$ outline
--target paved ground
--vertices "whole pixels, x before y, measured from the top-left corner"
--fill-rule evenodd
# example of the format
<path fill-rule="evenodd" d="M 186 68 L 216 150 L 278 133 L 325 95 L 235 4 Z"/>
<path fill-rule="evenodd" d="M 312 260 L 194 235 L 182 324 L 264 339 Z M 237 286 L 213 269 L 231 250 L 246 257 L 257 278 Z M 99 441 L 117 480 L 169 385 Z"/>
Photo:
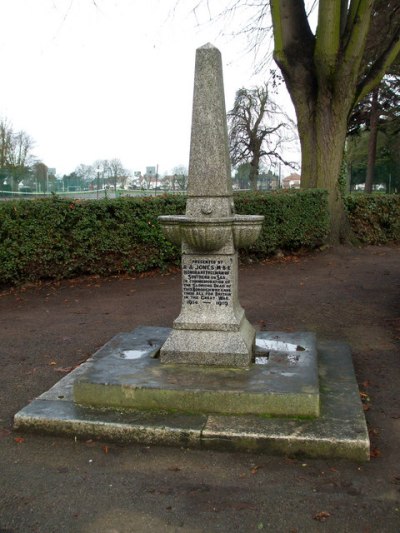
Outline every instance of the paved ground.
<path fill-rule="evenodd" d="M 117 533 L 149 531 L 200 531 L 353 532 L 398 532 L 400 528 L 400 400 L 399 396 L 400 356 L 400 246 L 360 249 L 340 248 L 306 256 L 244 266 L 240 272 L 241 301 L 249 319 L 259 330 L 315 330 L 321 338 L 346 340 L 352 345 L 358 382 L 365 399 L 366 415 L 371 433 L 373 456 L 368 464 L 333 461 L 136 446 L 120 446 L 99 442 L 76 442 L 70 439 L 18 434 L 11 431 L 13 414 L 44 391 L 118 332 L 131 330 L 140 325 L 170 326 L 180 307 L 180 273 L 125 279 L 104 279 L 88 278 L 0 292 L 0 533 L 62 533 L 66 532 Z"/>

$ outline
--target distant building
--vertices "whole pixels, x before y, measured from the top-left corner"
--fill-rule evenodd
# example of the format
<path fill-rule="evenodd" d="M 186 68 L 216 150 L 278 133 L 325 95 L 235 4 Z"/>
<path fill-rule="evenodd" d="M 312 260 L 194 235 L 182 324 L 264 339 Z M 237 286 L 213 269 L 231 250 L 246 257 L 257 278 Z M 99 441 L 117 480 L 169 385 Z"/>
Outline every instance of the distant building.
<path fill-rule="evenodd" d="M 156 167 L 154 166 L 148 166 L 147 165 L 145 174 L 150 177 L 155 176 L 156 174 Z"/>
<path fill-rule="evenodd" d="M 301 179 L 300 175 L 296 173 L 293 173 L 288 176 L 282 179 L 282 187 L 285 189 L 300 188 Z"/>

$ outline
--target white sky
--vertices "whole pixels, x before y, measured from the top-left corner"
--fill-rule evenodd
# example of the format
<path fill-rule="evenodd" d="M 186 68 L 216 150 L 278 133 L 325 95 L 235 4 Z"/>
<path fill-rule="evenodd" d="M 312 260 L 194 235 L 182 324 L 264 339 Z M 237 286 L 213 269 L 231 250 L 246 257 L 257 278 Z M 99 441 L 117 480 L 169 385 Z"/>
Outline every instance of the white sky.
<path fill-rule="evenodd" d="M 223 57 L 226 101 L 227 111 L 232 107 L 236 90 L 242 87 L 250 87 L 260 82 L 268 75 L 254 77 L 254 55 L 246 50 L 245 37 L 229 36 L 231 29 L 227 20 L 210 24 L 205 1 L 196 18 L 191 8 L 195 2 L 191 0 L 52 0 L 0 0 L 0 39 L 2 78 L 0 85 L 0 117 L 9 118 L 15 130 L 24 129 L 35 141 L 34 155 L 48 166 L 56 168 L 58 175 L 71 172 L 81 163 L 91 164 L 97 159 L 119 158 L 127 169 L 144 171 L 146 166 L 159 166 L 159 173 L 169 172 L 176 165 L 188 165 L 195 49 L 210 41 L 220 49 Z M 213 0 L 210 4 L 215 16 L 227 0 Z M 282 96 L 286 107 L 290 107 L 288 97 Z"/>

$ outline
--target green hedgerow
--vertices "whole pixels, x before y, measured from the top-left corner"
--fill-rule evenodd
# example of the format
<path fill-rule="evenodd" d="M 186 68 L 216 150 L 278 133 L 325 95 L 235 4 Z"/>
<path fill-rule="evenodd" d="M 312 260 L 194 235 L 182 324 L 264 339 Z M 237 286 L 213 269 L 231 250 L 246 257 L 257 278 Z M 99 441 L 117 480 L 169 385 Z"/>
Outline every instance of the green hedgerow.
<path fill-rule="evenodd" d="M 400 195 L 376 194 L 353 194 L 346 196 L 345 201 L 349 221 L 356 236 L 363 244 L 383 244 L 389 242 L 400 242 Z"/>
<path fill-rule="evenodd" d="M 0 284 L 12 284 L 43 279 L 58 279 L 90 274 L 106 275 L 144 271 L 155 267 L 164 268 L 169 264 L 180 262 L 180 249 L 165 239 L 157 219 L 159 215 L 185 213 L 186 200 L 184 196 L 165 195 L 160 197 L 126 198 L 81 201 L 61 199 L 56 196 L 49 199 L 7 201 L 0 203 Z M 264 258 L 278 249 L 291 250 L 302 248 L 310 249 L 323 243 L 328 231 L 327 200 L 325 191 L 310 190 L 282 193 L 239 193 L 234 196 L 236 211 L 240 214 L 263 214 L 265 219 L 260 237 L 248 252 Z"/>

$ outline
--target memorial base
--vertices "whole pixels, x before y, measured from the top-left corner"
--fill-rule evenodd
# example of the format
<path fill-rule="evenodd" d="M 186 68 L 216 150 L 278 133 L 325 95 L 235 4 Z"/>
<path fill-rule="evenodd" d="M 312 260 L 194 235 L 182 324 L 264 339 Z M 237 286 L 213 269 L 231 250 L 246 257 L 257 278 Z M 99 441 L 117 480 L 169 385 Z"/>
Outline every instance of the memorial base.
<path fill-rule="evenodd" d="M 169 336 L 161 349 L 160 356 L 161 363 L 188 364 L 197 365 L 201 360 L 201 365 L 212 366 L 246 368 L 250 366 L 255 340 L 255 330 L 244 316 L 238 331 L 225 331 L 174 329 Z"/>
<path fill-rule="evenodd" d="M 117 335 L 91 358 L 15 415 L 14 428 L 19 431 L 32 431 L 69 436 L 82 439 L 95 438 L 123 443 L 155 444 L 209 449 L 234 450 L 282 454 L 299 454 L 311 457 L 339 457 L 360 461 L 369 460 L 369 443 L 368 432 L 353 369 L 351 353 L 347 344 L 334 341 L 317 343 L 319 380 L 318 393 L 312 388 L 314 397 L 318 397 L 319 415 L 303 417 L 289 414 L 270 416 L 255 414 L 236 415 L 220 412 L 192 413 L 189 404 L 184 405 L 184 411 L 135 408 L 106 408 L 80 405 L 74 399 L 74 393 L 85 381 L 90 373 L 92 380 L 104 375 L 106 360 L 113 367 L 121 361 L 134 369 L 146 353 L 146 358 L 153 361 L 155 369 L 177 368 L 169 374 L 169 385 L 180 390 L 182 365 L 161 365 L 156 357 L 160 347 L 170 330 L 166 328 L 141 327 L 131 333 Z M 263 364 L 254 364 L 264 370 L 258 377 L 270 375 L 271 392 L 279 397 L 278 386 L 272 391 L 273 383 L 284 385 L 284 381 L 291 382 L 293 391 L 297 386 L 299 394 L 310 394 L 310 389 L 306 378 L 312 374 L 306 361 L 312 362 L 311 358 L 301 356 L 308 353 L 308 343 L 313 338 L 305 334 L 269 334 L 264 332 L 257 335 L 256 360 Z M 243 376 L 246 371 L 233 368 L 227 376 L 231 387 L 239 375 Z M 149 375 L 142 374 L 143 386 L 155 386 L 158 378 L 155 370 L 152 383 L 147 382 Z M 203 374 L 203 382 L 198 384 L 200 389 L 209 390 L 210 380 L 208 374 Z M 110 373 L 103 386 L 104 391 L 111 391 L 114 374 Z M 291 371 L 299 360 L 303 363 L 296 379 Z M 134 397 L 136 393 L 128 388 L 126 395 Z M 274 349 L 267 353 L 266 348 L 272 341 Z M 226 369 L 213 369 L 214 373 L 226 372 Z M 139 379 L 141 373 L 137 370 L 132 372 Z M 191 367 L 198 376 L 199 367 Z M 121 382 L 120 391 L 125 386 Z M 268 363 L 271 369 L 267 374 Z"/>
<path fill-rule="evenodd" d="M 121 334 L 116 346 L 105 346 L 97 355 L 96 360 L 74 384 L 74 399 L 78 404 L 96 407 L 120 409 L 137 409 L 179 411 L 185 413 L 202 413 L 255 414 L 269 416 L 319 416 L 319 393 L 315 341 L 315 335 L 309 334 L 290 335 L 292 342 L 283 342 L 281 334 L 263 334 L 264 339 L 259 339 L 259 350 L 265 356 L 256 357 L 255 362 L 247 368 L 222 368 L 194 365 L 161 364 L 157 357 L 152 356 L 155 344 L 162 344 L 162 338 L 169 330 L 161 329 L 157 342 L 153 337 L 150 346 L 146 341 L 147 328 L 128 334 Z M 269 348 L 275 346 L 294 349 L 283 351 Z M 206 332 L 192 332 L 197 334 Z"/>

